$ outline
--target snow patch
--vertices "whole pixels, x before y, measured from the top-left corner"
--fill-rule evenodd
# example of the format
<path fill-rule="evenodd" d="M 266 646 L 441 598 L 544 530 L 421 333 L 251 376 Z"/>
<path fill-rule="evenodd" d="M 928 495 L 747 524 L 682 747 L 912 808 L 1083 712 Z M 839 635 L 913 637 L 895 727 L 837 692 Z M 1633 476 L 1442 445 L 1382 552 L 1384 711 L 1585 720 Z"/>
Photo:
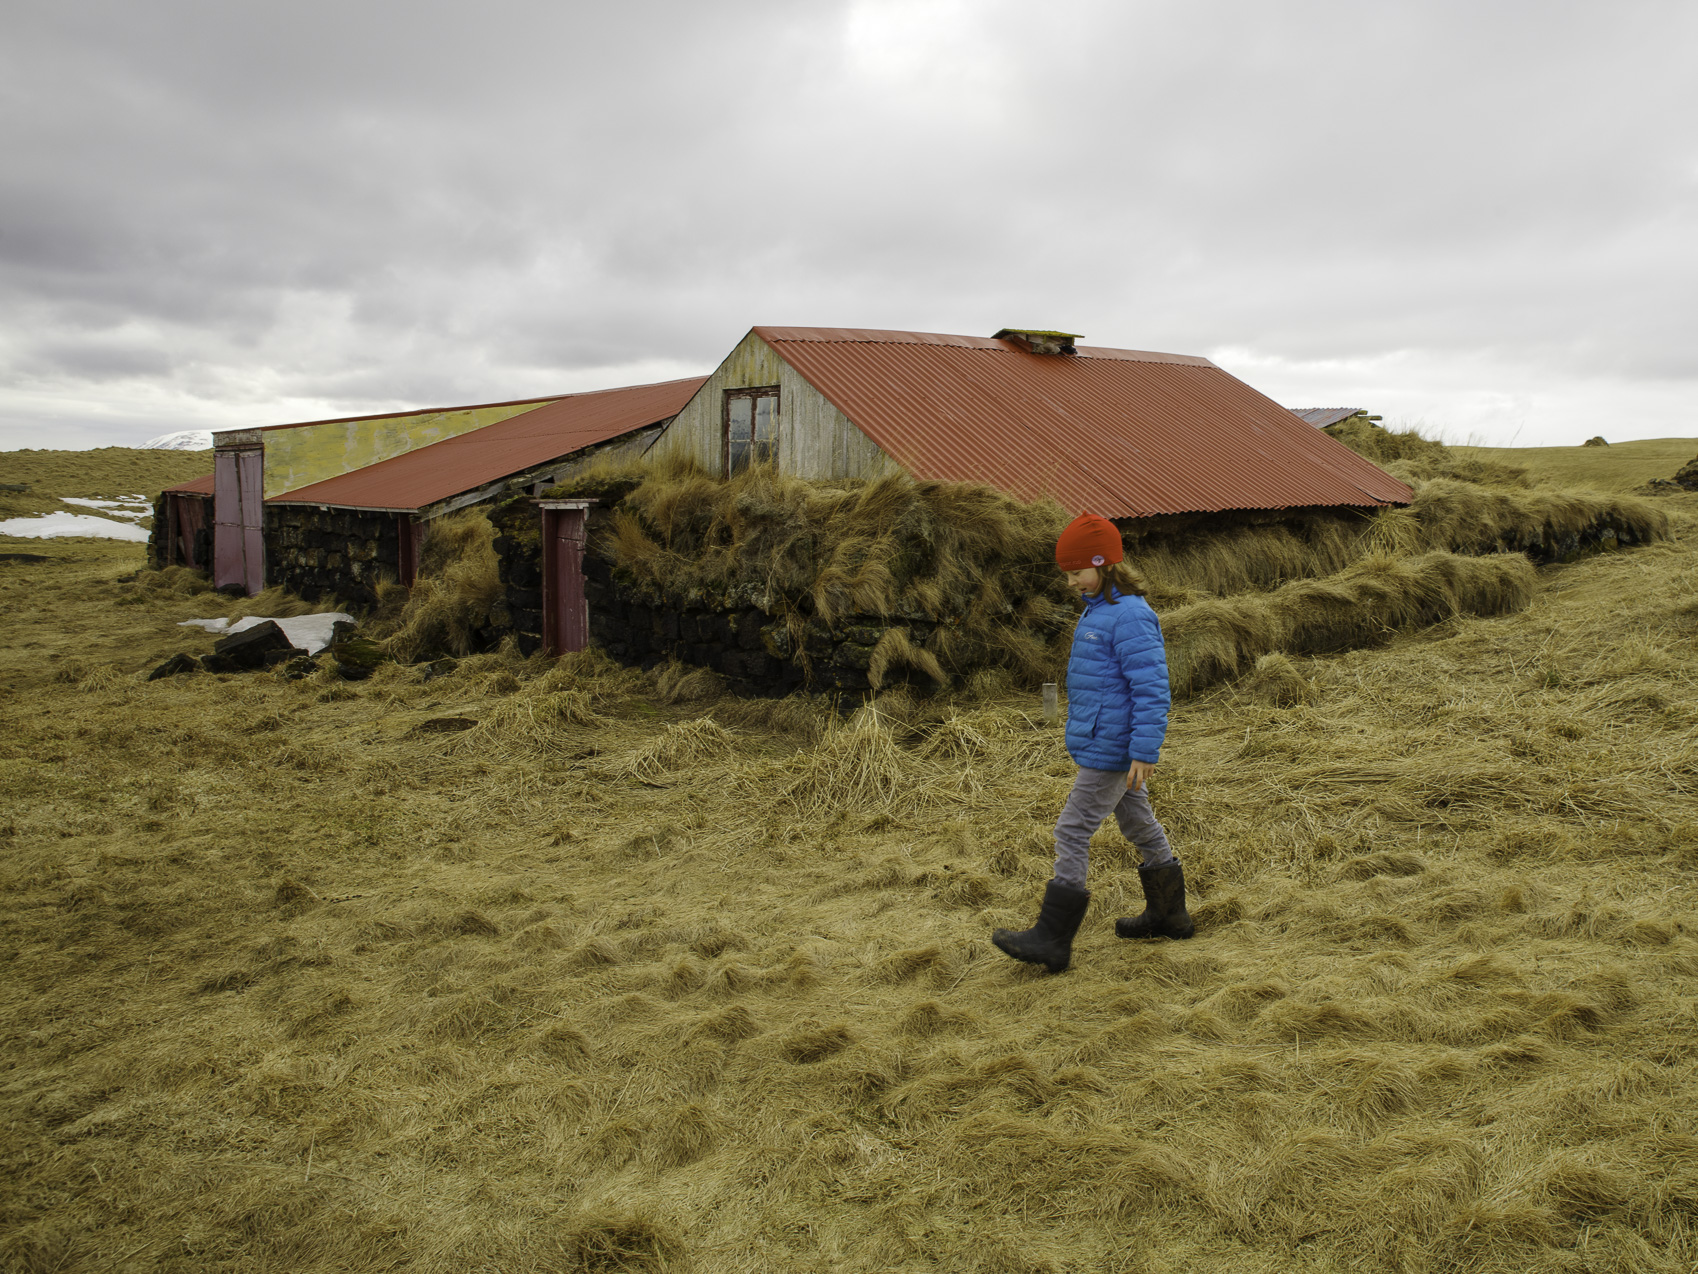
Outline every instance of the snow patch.
<path fill-rule="evenodd" d="M 70 513 L 56 512 L 40 516 L 12 518 L 0 521 L 0 536 L 29 538 L 90 537 L 145 542 L 149 539 L 149 531 L 131 523 L 116 521 L 110 518 Z"/>
<path fill-rule="evenodd" d="M 144 496 L 128 496 L 113 500 L 72 497 L 62 497 L 61 502 L 97 509 L 119 517 L 138 518 L 151 516 L 153 509 L 152 502 Z"/>
<path fill-rule="evenodd" d="M 196 626 L 220 635 L 233 635 L 267 622 L 274 622 L 279 626 L 292 645 L 311 653 L 317 653 L 330 643 L 334 623 L 341 621 L 352 621 L 352 615 L 338 612 L 283 618 L 249 616 L 232 623 L 227 618 L 195 619 L 181 622 L 178 626 Z"/>
<path fill-rule="evenodd" d="M 139 444 L 139 449 L 188 450 L 203 450 L 212 449 L 214 444 L 211 430 L 184 430 L 161 435 Z"/>

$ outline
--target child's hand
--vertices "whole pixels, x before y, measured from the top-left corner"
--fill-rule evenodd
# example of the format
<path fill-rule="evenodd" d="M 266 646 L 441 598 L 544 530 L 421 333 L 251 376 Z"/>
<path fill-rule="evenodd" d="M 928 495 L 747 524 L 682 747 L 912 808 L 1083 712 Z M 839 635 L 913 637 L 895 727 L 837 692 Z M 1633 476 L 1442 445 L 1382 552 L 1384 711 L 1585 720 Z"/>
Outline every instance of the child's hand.
<path fill-rule="evenodd" d="M 1142 788 L 1147 792 L 1148 781 L 1156 767 L 1152 764 L 1134 760 L 1130 766 L 1127 786 L 1129 790 Z"/>

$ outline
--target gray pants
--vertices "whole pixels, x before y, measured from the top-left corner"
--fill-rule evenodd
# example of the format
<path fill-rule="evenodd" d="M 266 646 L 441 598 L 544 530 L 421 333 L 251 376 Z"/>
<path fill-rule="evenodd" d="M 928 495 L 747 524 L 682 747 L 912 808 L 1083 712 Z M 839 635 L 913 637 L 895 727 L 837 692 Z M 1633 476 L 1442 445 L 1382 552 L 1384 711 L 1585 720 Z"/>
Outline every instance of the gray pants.
<path fill-rule="evenodd" d="M 1156 819 L 1145 788 L 1128 789 L 1126 772 L 1114 772 L 1082 767 L 1055 827 L 1056 853 L 1055 879 L 1076 889 L 1085 889 L 1091 837 L 1112 811 L 1125 838 L 1139 848 L 1143 867 L 1157 866 L 1175 860 L 1163 826 Z"/>

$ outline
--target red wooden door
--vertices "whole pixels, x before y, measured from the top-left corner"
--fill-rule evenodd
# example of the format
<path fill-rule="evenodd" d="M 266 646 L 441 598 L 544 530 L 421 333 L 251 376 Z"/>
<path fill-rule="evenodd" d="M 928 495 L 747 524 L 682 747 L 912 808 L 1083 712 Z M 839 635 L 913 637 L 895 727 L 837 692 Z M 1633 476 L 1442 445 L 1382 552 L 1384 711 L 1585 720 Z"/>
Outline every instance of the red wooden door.
<path fill-rule="evenodd" d="M 546 508 L 542 509 L 543 527 L 543 639 L 546 653 L 553 655 L 584 650 L 588 644 L 588 612 L 582 567 L 585 542 L 586 508 Z"/>
<path fill-rule="evenodd" d="M 207 501 L 200 497 L 166 494 L 165 501 L 166 534 L 163 565 L 182 565 L 195 569 L 202 569 L 207 564 L 200 560 L 198 540 L 203 527 Z"/>
<path fill-rule="evenodd" d="M 426 526 L 412 514 L 396 514 L 398 549 L 398 567 L 399 581 L 403 586 L 411 588 L 417 577 Z"/>
<path fill-rule="evenodd" d="M 179 519 L 183 543 L 183 561 L 185 565 L 198 570 L 207 568 L 209 564 L 205 559 L 206 555 L 202 537 L 206 530 L 207 519 L 211 508 L 211 501 L 206 498 L 178 497 Z"/>

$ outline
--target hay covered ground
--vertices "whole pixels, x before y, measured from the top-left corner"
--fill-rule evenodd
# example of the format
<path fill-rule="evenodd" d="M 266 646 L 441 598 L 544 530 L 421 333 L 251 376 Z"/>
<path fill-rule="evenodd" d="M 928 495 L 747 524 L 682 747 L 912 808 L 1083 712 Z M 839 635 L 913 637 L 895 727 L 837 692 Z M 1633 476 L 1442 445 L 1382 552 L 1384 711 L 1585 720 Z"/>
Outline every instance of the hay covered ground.
<path fill-rule="evenodd" d="M 1698 497 L 1675 497 L 1668 541 L 1538 571 L 1527 609 L 1408 632 L 1377 648 L 1309 659 L 1280 652 L 1178 707 L 1153 795 L 1197 887 L 1198 939 L 1186 944 L 1121 944 L 1110 922 L 1136 904 L 1134 864 L 1115 831 L 1098 836 L 1092 907 L 1070 973 L 1053 978 L 1004 960 L 986 941 L 993 925 L 1026 923 L 1049 867 L 1049 830 L 1073 771 L 1032 696 L 993 677 L 924 704 L 894 693 L 845 723 L 806 701 L 755 704 L 717 697 L 707 675 L 475 655 L 444 679 L 393 666 L 366 683 L 203 675 L 142 684 L 134 673 L 213 640 L 174 621 L 288 604 L 274 595 L 225 611 L 183 571 L 134 579 L 138 546 L 47 542 L 52 562 L 3 568 L 8 641 L 0 656 L 0 1025 L 5 1053 L 0 1265 L 9 1270 L 272 1270 L 1689 1271 L 1698 1259 Z"/>

